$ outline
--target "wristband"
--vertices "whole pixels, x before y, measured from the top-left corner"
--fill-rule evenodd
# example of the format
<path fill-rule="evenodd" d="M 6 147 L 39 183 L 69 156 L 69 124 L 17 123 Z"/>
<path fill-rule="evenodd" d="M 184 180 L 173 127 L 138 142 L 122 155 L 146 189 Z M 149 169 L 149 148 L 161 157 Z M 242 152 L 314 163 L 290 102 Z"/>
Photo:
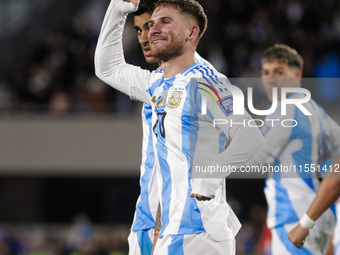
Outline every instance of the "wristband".
<path fill-rule="evenodd" d="M 159 236 L 159 232 L 157 232 L 153 235 L 155 236 Z"/>
<path fill-rule="evenodd" d="M 300 219 L 299 223 L 303 228 L 308 229 L 312 229 L 314 227 L 315 223 L 316 222 L 312 219 L 305 213 L 301 219 Z"/>

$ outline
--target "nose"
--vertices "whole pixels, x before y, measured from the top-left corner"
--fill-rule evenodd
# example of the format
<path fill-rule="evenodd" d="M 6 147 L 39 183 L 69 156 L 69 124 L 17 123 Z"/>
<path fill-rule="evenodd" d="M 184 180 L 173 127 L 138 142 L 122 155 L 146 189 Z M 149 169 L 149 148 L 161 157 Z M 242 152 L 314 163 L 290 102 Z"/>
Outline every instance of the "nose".
<path fill-rule="evenodd" d="M 156 23 L 155 23 L 151 26 L 150 26 L 148 35 L 149 37 L 160 33 L 160 26 Z"/>
<path fill-rule="evenodd" d="M 140 44 L 144 45 L 144 44 L 148 43 L 148 30 L 142 30 L 142 31 L 140 35 L 139 40 Z"/>
<path fill-rule="evenodd" d="M 270 73 L 263 74 L 262 77 L 267 84 L 270 85 L 274 85 L 277 81 L 278 77 L 277 76 L 274 72 L 268 72 Z"/>

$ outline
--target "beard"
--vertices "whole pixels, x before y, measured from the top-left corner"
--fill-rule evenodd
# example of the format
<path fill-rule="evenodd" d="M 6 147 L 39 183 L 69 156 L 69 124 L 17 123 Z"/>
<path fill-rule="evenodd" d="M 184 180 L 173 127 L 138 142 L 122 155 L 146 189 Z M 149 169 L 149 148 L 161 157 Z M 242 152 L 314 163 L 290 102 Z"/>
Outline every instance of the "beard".
<path fill-rule="evenodd" d="M 177 42 L 173 42 L 168 45 L 165 44 L 160 47 L 154 45 L 154 46 L 150 45 L 151 51 L 151 56 L 162 61 L 167 61 L 175 57 L 179 56 L 183 53 L 184 49 L 184 42 L 182 41 L 175 41 Z"/>

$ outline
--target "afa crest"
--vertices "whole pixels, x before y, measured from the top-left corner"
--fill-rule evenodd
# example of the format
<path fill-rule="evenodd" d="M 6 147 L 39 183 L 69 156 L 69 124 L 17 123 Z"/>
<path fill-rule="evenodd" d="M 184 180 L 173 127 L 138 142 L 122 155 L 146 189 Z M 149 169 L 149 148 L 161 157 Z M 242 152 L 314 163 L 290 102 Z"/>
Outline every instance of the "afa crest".
<path fill-rule="evenodd" d="M 179 107 L 180 104 L 182 100 L 183 94 L 183 89 L 179 89 L 181 90 L 177 90 L 173 91 L 167 102 L 167 107 L 171 109 L 175 109 L 175 108 Z"/>

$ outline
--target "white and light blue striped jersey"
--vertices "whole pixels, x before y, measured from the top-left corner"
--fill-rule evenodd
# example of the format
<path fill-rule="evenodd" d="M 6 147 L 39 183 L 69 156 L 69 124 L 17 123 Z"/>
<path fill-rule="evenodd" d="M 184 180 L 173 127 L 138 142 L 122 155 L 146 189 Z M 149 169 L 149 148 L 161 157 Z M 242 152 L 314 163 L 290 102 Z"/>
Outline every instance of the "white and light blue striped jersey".
<path fill-rule="evenodd" d="M 294 105 L 287 106 L 287 116 L 281 115 L 281 106 L 278 107 L 275 112 L 265 119 L 277 121 L 265 121 L 266 125 L 262 129 L 265 139 L 265 143 L 261 150 L 254 159 L 258 162 L 271 164 L 277 167 L 286 166 L 290 173 L 278 172 L 273 173 L 272 178 L 266 179 L 265 193 L 268 205 L 268 213 L 267 224 L 269 228 L 278 227 L 288 223 L 297 222 L 307 210 L 314 199 L 320 183 L 319 179 L 325 174 L 325 170 L 332 164 L 331 156 L 331 152 L 340 153 L 340 128 L 326 113 L 323 109 L 312 100 L 304 105 L 311 114 L 311 116 L 307 116 Z M 324 213 L 316 223 L 315 229 L 319 228 L 324 232 L 331 234 L 334 222 L 335 215 L 334 206 Z M 298 98 L 302 96 L 298 94 L 291 94 L 289 98 Z"/>
<path fill-rule="evenodd" d="M 157 191 L 156 170 L 154 170 L 155 164 L 155 157 L 153 148 L 152 131 L 152 107 L 147 104 L 143 104 L 142 113 L 141 111 L 143 136 L 142 145 L 142 161 L 140 169 L 140 196 L 138 197 L 134 219 L 132 226 L 132 230 L 134 231 L 150 229 L 155 227 L 156 216 L 159 200 Z M 225 149 L 227 137 L 222 131 L 218 137 L 218 141 L 215 141 L 219 144 L 220 152 L 221 152 Z M 200 56 L 196 51 L 195 53 L 195 61 L 203 66 L 208 66 L 214 70 L 211 64 Z"/>
<path fill-rule="evenodd" d="M 211 197 L 215 195 L 221 182 L 220 178 L 206 178 L 191 180 L 191 172 L 195 161 L 207 165 L 221 161 L 233 166 L 239 167 L 253 157 L 263 141 L 263 137 L 257 128 L 223 125 L 218 126 L 218 134 L 223 131 L 232 141 L 227 149 L 220 153 L 218 143 L 213 139 L 207 139 L 212 131 L 217 129 L 212 125 L 212 120 L 217 118 L 238 121 L 251 119 L 249 115 L 239 116 L 233 115 L 233 99 L 227 86 L 226 78 L 212 69 L 195 63 L 170 79 L 165 79 L 161 69 L 151 72 L 125 63 L 122 44 L 122 35 L 127 12 L 135 10 L 136 6 L 122 1 L 112 0 L 105 16 L 95 52 L 95 65 L 96 75 L 107 84 L 137 100 L 144 102 L 152 106 L 152 129 L 157 139 L 153 139 L 155 155 L 155 164 L 157 164 L 157 180 L 162 212 L 162 227 L 161 234 L 193 234 L 206 231 L 202 222 L 211 223 L 216 226 L 225 226 L 225 238 L 229 239 L 234 238 L 235 232 L 233 226 L 234 220 L 226 203 L 221 204 L 214 200 L 204 203 L 206 207 L 211 205 L 222 209 L 227 220 L 215 216 L 208 219 L 201 212 L 196 199 L 189 196 L 191 192 Z M 190 86 L 193 78 L 204 79 L 204 84 L 211 90 L 215 90 L 214 85 L 224 85 L 225 89 L 221 89 L 218 104 L 214 97 L 206 96 L 207 114 L 202 114 L 202 91 L 197 86 L 197 82 Z M 218 77 L 224 77 L 225 83 L 219 84 Z M 210 142 L 215 150 L 211 150 Z M 218 155 L 213 160 L 213 154 Z M 201 153 L 198 157 L 197 151 Z"/>
<path fill-rule="evenodd" d="M 156 172 L 154 169 L 156 166 L 155 161 L 155 157 L 153 148 L 152 129 L 152 110 L 151 106 L 147 104 L 143 104 L 142 113 L 141 112 L 142 120 L 143 139 L 142 142 L 142 161 L 140 169 L 140 195 L 137 201 L 135 215 L 132 227 L 132 231 L 145 230 L 150 229 L 155 227 L 155 223 L 158 205 L 159 203 L 157 187 Z"/>
<path fill-rule="evenodd" d="M 157 71 L 152 74 L 153 81 L 150 89 L 139 87 L 134 87 L 129 91 L 135 91 L 134 95 L 145 94 L 139 98 L 151 98 L 151 103 L 154 111 L 153 120 L 153 130 L 157 137 L 155 145 L 157 153 L 157 159 L 159 164 L 160 178 L 157 185 L 161 187 L 160 192 L 162 212 L 162 229 L 161 234 L 193 234 L 205 231 L 202 221 L 202 216 L 196 199 L 189 196 L 193 189 L 193 181 L 191 177 L 191 172 L 194 165 L 209 165 L 220 154 L 220 149 L 215 140 L 213 133 L 218 134 L 222 131 L 233 139 L 223 158 L 231 165 L 239 165 L 248 161 L 255 152 L 262 141 L 258 130 L 239 127 L 221 126 L 217 133 L 211 122 L 215 118 L 228 118 L 236 120 L 250 118 L 249 115 L 238 117 L 232 115 L 232 97 L 227 87 L 219 93 L 222 104 L 214 104 L 213 100 L 208 100 L 208 115 L 203 115 L 201 111 L 202 95 L 197 83 L 190 84 L 192 78 L 203 79 L 210 88 L 223 84 L 217 77 L 224 77 L 210 68 L 199 65 L 193 64 L 171 79 L 164 79 L 163 75 Z M 215 192 L 220 183 L 215 180 L 214 184 L 209 191 L 209 185 L 200 187 L 202 191 Z M 245 142 L 252 139 L 255 144 L 244 147 Z M 226 80 L 223 85 L 227 86 Z M 196 192 L 199 194 L 206 193 Z"/>

